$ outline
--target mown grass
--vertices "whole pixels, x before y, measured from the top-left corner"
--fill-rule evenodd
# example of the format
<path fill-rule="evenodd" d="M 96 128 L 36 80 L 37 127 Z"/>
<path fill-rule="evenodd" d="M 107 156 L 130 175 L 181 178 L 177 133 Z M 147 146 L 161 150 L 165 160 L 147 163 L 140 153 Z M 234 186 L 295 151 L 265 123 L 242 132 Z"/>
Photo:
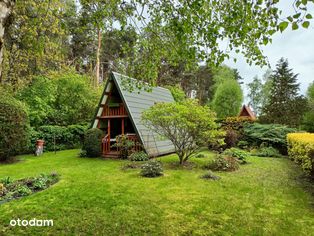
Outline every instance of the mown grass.
<path fill-rule="evenodd" d="M 207 158 L 195 159 L 191 160 L 196 164 L 194 168 L 186 167 L 182 168 L 172 164 L 178 160 L 174 154 L 159 159 L 165 163 L 165 176 L 157 178 L 143 178 L 138 175 L 139 169 L 121 170 L 126 161 L 82 158 L 77 158 L 78 150 L 68 150 L 56 153 L 46 153 L 41 157 L 23 156 L 21 162 L 9 165 L 0 165 L 0 177 L 11 176 L 15 179 L 56 171 L 61 175 L 61 180 L 50 188 L 32 195 L 0 205 L 0 235 L 313 235 L 314 229 L 314 216 L 313 197 L 307 190 L 308 185 L 305 180 L 300 179 L 301 171 L 289 160 L 282 158 L 263 158 L 253 157 L 249 158 L 249 164 L 241 166 L 240 171 L 216 174 L 222 177 L 219 181 L 205 180 L 198 178 L 207 171 L 200 167 L 214 157 L 212 153 L 206 152 Z M 54 227 L 15 227 L 9 226 L 10 219 L 54 219 Z"/>

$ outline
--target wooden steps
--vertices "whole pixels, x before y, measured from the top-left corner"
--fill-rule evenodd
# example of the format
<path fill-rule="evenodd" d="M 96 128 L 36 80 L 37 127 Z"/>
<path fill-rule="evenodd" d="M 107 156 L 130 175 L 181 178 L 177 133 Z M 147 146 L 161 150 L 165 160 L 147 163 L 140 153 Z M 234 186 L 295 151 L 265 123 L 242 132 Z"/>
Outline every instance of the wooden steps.
<path fill-rule="evenodd" d="M 103 157 L 108 158 L 115 158 L 119 157 L 119 152 L 117 151 L 111 151 L 105 154 L 102 154 Z"/>

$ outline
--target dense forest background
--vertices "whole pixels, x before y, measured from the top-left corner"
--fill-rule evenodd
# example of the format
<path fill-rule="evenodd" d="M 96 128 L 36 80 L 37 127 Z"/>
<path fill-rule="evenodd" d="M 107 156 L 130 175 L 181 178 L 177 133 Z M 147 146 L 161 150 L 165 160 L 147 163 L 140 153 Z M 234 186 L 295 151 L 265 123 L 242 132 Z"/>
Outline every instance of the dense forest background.
<path fill-rule="evenodd" d="M 108 78 L 110 71 L 115 71 L 139 79 L 138 84 L 129 86 L 141 87 L 143 81 L 151 85 L 166 86 L 176 95 L 182 91 L 187 96 L 195 95 L 201 105 L 210 106 L 220 119 L 237 115 L 243 102 L 243 93 L 241 86 L 243 79 L 236 69 L 223 65 L 224 60 L 230 58 L 230 50 L 243 54 L 249 64 L 267 65 L 267 60 L 263 55 L 260 47 L 271 42 L 271 36 L 278 31 L 283 32 L 290 24 L 293 29 L 300 27 L 308 28 L 312 17 L 304 7 L 307 3 L 295 1 L 296 14 L 280 22 L 280 10 L 276 6 L 277 1 L 254 1 L 244 2 L 232 1 L 228 4 L 224 1 L 202 1 L 182 2 L 160 1 L 79 0 L 47 0 L 7 1 L 2 1 L 1 29 L 0 78 L 2 101 L 11 98 L 19 102 L 18 109 L 26 112 L 33 143 L 36 138 L 71 139 L 70 136 L 80 135 L 93 116 L 104 83 Z M 249 102 L 263 123 L 277 123 L 313 131 L 313 83 L 310 87 L 306 98 L 300 95 L 297 78 L 285 59 L 281 59 L 274 71 L 267 71 L 262 79 L 256 78 L 249 85 Z M 228 41 L 227 47 L 221 48 L 220 43 L 223 39 Z M 72 124 L 79 127 L 69 128 Z M 64 132 L 70 135 L 66 138 Z M 212 14 L 217 11 L 221 14 Z"/>

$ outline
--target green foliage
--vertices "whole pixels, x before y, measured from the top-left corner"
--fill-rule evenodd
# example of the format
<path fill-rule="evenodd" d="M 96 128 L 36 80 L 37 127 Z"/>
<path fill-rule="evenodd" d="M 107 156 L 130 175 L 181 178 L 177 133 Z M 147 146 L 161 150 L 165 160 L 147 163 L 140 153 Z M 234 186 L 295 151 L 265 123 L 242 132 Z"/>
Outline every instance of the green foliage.
<path fill-rule="evenodd" d="M 195 155 L 195 158 L 203 158 L 208 157 L 206 155 L 202 153 L 199 153 Z"/>
<path fill-rule="evenodd" d="M 102 140 L 104 136 L 104 135 L 103 131 L 97 128 L 93 128 L 86 131 L 84 137 L 84 141 L 82 149 L 83 150 L 87 151 L 86 152 L 87 157 L 97 157 L 101 155 L 102 153 Z"/>
<path fill-rule="evenodd" d="M 152 160 L 146 163 L 141 166 L 141 170 L 140 175 L 144 177 L 157 177 L 163 175 L 163 170 L 162 163 L 158 161 L 154 160 Z"/>
<path fill-rule="evenodd" d="M 205 168 L 210 169 L 216 171 L 235 171 L 235 170 L 239 169 L 239 164 L 237 158 L 236 158 L 232 156 L 217 155 L 215 158 L 215 159 L 205 166 Z"/>
<path fill-rule="evenodd" d="M 204 174 L 199 178 L 205 179 L 218 180 L 222 177 L 216 176 L 212 171 L 208 170 L 210 171 L 206 171 L 208 172 Z"/>
<path fill-rule="evenodd" d="M 221 1 L 217 0 L 211 1 L 197 1 L 197 3 L 181 2 L 177 5 L 175 1 L 160 2 L 150 1 L 138 1 L 131 2 L 133 9 L 147 9 L 148 15 L 136 15 L 138 20 L 145 22 L 148 17 L 150 24 L 145 24 L 140 28 L 144 33 L 139 39 L 139 44 L 136 48 L 136 60 L 130 61 L 131 62 L 139 63 L 138 71 L 143 72 L 152 82 L 159 77 L 159 70 L 165 62 L 174 66 L 179 65 L 187 70 L 193 68 L 200 61 L 205 61 L 212 66 L 218 66 L 226 59 L 230 59 L 230 52 L 240 53 L 244 55 L 249 64 L 266 65 L 267 61 L 263 55 L 261 47 L 272 42 L 272 35 L 278 31 L 283 31 L 289 23 L 285 20 L 283 24 L 279 19 L 284 18 L 281 11 L 278 7 L 278 1 L 268 1 L 264 0 L 258 1 Z M 304 13 L 293 21 L 292 25 L 299 25 L 302 21 L 303 27 L 308 27 L 304 17 L 307 12 L 306 7 L 293 6 L 295 10 Z M 221 41 L 228 41 L 227 48 L 219 46 Z"/>
<path fill-rule="evenodd" d="M 213 110 L 217 113 L 217 117 L 220 118 L 224 118 L 232 116 L 236 116 L 239 112 L 242 104 L 243 98 L 243 93 L 240 86 L 237 81 L 233 80 L 229 80 L 231 81 L 226 81 L 220 84 L 217 88 L 212 104 Z"/>
<path fill-rule="evenodd" d="M 27 146 L 28 142 L 29 130 L 28 118 L 26 110 L 23 104 L 14 98 L 0 87 L 0 162 L 9 160 L 9 158 L 25 150 Z"/>
<path fill-rule="evenodd" d="M 30 152 L 34 152 L 36 140 L 41 139 L 45 141 L 44 148 L 47 151 L 70 149 L 77 148 L 81 147 L 84 138 L 84 134 L 87 129 L 88 125 L 80 125 L 58 126 L 47 125 L 45 126 L 41 126 L 36 129 L 32 128 L 30 134 L 30 140 L 28 150 Z"/>
<path fill-rule="evenodd" d="M 246 151 L 240 149 L 234 148 L 229 148 L 231 149 L 227 149 L 222 153 L 225 155 L 230 157 L 231 156 L 237 158 L 238 162 L 241 164 L 246 164 L 247 162 L 246 158 L 250 156 L 249 155 Z"/>
<path fill-rule="evenodd" d="M 251 152 L 252 155 L 262 157 L 280 157 L 282 156 L 277 149 L 276 149 L 272 147 L 262 147 L 258 149 Z"/>
<path fill-rule="evenodd" d="M 259 146 L 263 143 L 267 143 L 267 146 L 271 146 L 279 150 L 281 154 L 286 154 L 287 152 L 287 146 L 286 137 L 288 133 L 292 133 L 297 131 L 296 129 L 287 127 L 287 126 L 272 124 L 264 124 L 255 123 L 251 124 L 246 124 L 244 128 L 244 138 L 250 145 Z"/>
<path fill-rule="evenodd" d="M 181 164 L 188 160 L 191 155 L 194 154 L 199 147 L 218 140 L 218 137 L 222 134 L 215 122 L 215 114 L 206 107 L 203 107 L 197 104 L 197 101 L 188 99 L 180 103 L 157 103 L 149 109 L 144 112 L 142 116 L 142 121 L 146 126 L 160 135 L 169 139 L 175 147 Z"/>
<path fill-rule="evenodd" d="M 234 70 L 226 65 L 223 65 L 216 68 L 213 70 L 213 76 L 214 86 L 213 92 L 215 93 L 216 90 L 218 86 L 225 82 L 230 81 L 236 80 L 236 75 Z"/>
<path fill-rule="evenodd" d="M 33 191 L 26 186 L 22 185 L 20 187 L 19 185 L 13 193 L 13 196 L 16 197 L 27 196 L 31 194 L 32 192 Z"/>
<path fill-rule="evenodd" d="M 132 161 L 145 161 L 149 160 L 149 156 L 143 151 L 139 151 L 141 152 L 135 152 L 130 155 L 129 158 Z"/>
<path fill-rule="evenodd" d="M 176 102 L 181 102 L 185 100 L 186 98 L 185 92 L 184 92 L 180 86 L 166 86 L 170 91 L 173 97 Z"/>
<path fill-rule="evenodd" d="M 238 147 L 242 149 L 247 149 L 249 147 L 249 143 L 247 141 L 241 140 L 237 143 L 237 147 Z"/>
<path fill-rule="evenodd" d="M 278 63 L 276 69 L 271 76 L 272 83 L 270 91 L 270 96 L 268 100 L 266 105 L 262 108 L 262 114 L 260 117 L 260 121 L 264 123 L 271 123 L 287 125 L 293 127 L 297 127 L 300 125 L 301 119 L 306 108 L 306 100 L 298 94 L 299 89 L 299 85 L 297 82 L 297 76 L 299 75 L 293 73 L 291 68 L 289 69 L 287 60 L 281 58 Z"/>
<path fill-rule="evenodd" d="M 68 52 L 67 47 L 69 39 L 65 25 L 66 17 L 70 1 L 60 1 L 56 0 L 44 1 L 26 0 L 28 1 L 15 1 L 13 14 L 10 20 L 11 26 L 6 29 L 6 39 L 5 44 L 6 50 L 4 62 L 4 77 L 8 83 L 12 84 L 15 88 L 19 87 L 29 81 L 33 75 L 44 74 L 51 70 L 55 70 L 65 64 L 64 55 Z"/>
<path fill-rule="evenodd" d="M 116 143 L 111 147 L 117 147 L 117 148 L 119 151 L 119 155 L 121 159 L 127 159 L 130 155 L 135 144 L 133 141 L 129 140 L 127 135 L 118 135 L 116 138 Z"/>
<path fill-rule="evenodd" d="M 100 91 L 97 90 L 91 87 L 89 83 L 89 79 L 87 76 L 83 76 L 71 71 L 64 71 L 66 72 L 51 73 L 46 77 L 36 77 L 29 86 L 24 88 L 18 93 L 17 98 L 24 101 L 28 106 L 31 125 L 36 127 L 49 124 L 54 125 L 67 125 L 85 122 L 89 122 L 91 114 L 94 112 L 99 98 Z"/>
<path fill-rule="evenodd" d="M 308 132 L 314 132 L 314 81 L 313 84 L 312 82 L 308 88 L 307 93 L 308 108 L 303 117 L 302 124 L 302 129 L 303 129 Z"/>

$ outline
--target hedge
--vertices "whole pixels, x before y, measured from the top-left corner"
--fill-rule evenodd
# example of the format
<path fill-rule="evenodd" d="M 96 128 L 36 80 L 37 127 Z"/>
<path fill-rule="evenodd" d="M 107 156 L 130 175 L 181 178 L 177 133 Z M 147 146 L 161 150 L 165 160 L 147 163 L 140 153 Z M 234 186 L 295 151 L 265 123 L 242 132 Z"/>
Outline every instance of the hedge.
<path fill-rule="evenodd" d="M 287 135 L 288 149 L 288 151 L 289 157 L 299 164 L 300 164 L 302 168 L 305 172 L 313 177 L 314 177 L 314 134 L 312 133 L 291 133 Z"/>
<path fill-rule="evenodd" d="M 61 150 L 79 148 L 81 147 L 84 139 L 84 134 L 88 127 L 87 125 L 81 125 L 59 126 L 48 125 L 46 126 L 41 126 L 35 130 L 36 129 L 32 129 L 30 133 L 31 138 L 30 139 L 30 145 L 28 149 L 30 153 L 34 152 L 36 140 L 41 139 L 45 140 L 44 150 L 47 151 Z"/>
<path fill-rule="evenodd" d="M 25 149 L 28 145 L 29 127 L 29 122 L 26 110 L 23 104 L 17 100 L 0 87 L 0 162 L 9 161 L 11 157 L 25 151 Z"/>

